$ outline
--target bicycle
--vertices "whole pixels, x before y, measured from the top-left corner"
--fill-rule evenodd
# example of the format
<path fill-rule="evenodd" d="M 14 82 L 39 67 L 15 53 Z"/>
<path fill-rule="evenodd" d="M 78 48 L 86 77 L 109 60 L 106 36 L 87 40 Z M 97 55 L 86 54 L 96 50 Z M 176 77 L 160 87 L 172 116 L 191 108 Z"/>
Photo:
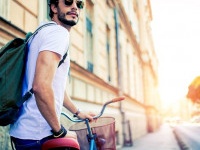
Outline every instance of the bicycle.
<path fill-rule="evenodd" d="M 116 150 L 115 139 L 115 125 L 114 118 L 110 117 L 100 117 L 102 116 L 107 105 L 111 103 L 118 102 L 124 100 L 124 97 L 119 97 L 111 100 L 103 104 L 102 108 L 99 114 L 98 115 L 93 117 L 96 121 L 91 122 L 90 123 L 88 119 L 75 119 L 71 117 L 67 114 L 63 112 L 62 111 L 62 115 L 69 119 L 71 121 L 75 123 L 75 124 L 70 127 L 69 130 L 74 131 L 77 133 L 78 141 L 72 138 L 63 138 L 53 139 L 48 141 L 43 144 L 43 150 L 71 150 L 106 150 L 104 149 Z M 105 125 L 109 126 L 108 130 L 105 132 L 112 135 L 106 136 L 103 135 L 107 133 L 101 133 L 101 136 L 97 133 L 99 129 L 104 130 L 105 126 Z M 106 147 L 106 144 L 108 145 L 110 146 Z M 87 141 L 89 143 L 84 143 Z M 80 141 L 83 140 L 82 142 Z"/>

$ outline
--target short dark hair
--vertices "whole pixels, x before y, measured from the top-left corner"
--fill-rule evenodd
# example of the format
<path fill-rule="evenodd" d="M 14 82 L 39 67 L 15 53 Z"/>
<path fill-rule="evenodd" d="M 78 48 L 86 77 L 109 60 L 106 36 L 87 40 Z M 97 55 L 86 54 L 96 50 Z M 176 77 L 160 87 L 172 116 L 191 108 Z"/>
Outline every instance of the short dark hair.
<path fill-rule="evenodd" d="M 48 6 L 49 4 L 49 11 L 50 9 L 49 14 L 50 18 L 52 18 L 54 13 L 53 12 L 51 9 L 51 4 L 54 4 L 57 8 L 58 4 L 58 1 L 60 0 L 49 0 Z"/>

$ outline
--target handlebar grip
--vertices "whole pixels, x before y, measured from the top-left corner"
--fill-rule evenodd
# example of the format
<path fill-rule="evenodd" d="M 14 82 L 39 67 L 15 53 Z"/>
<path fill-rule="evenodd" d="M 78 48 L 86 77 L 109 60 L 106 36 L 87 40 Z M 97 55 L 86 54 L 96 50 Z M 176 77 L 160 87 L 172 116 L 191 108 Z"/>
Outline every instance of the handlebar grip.
<path fill-rule="evenodd" d="M 126 97 L 122 96 L 120 97 L 119 97 L 112 99 L 112 102 L 116 102 L 121 101 L 126 99 L 124 98 Z"/>

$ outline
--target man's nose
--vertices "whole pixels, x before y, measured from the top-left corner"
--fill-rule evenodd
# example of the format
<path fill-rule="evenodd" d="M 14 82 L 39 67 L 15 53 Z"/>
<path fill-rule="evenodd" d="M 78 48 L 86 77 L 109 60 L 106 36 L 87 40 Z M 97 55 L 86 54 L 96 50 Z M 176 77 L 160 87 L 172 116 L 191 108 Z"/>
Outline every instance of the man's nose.
<path fill-rule="evenodd" d="M 76 2 L 77 4 L 76 0 L 73 0 L 72 7 L 76 9 L 78 9 L 77 5 Z"/>

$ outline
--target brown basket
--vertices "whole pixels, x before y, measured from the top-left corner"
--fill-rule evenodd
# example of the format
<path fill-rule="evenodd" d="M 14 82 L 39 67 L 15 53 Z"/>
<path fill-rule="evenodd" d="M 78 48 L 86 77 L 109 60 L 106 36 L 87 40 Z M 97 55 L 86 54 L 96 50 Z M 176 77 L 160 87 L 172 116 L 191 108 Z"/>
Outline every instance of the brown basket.
<path fill-rule="evenodd" d="M 92 132 L 96 134 L 97 136 L 96 142 L 98 149 L 99 150 L 116 150 L 115 135 L 115 119 L 112 117 L 101 117 L 96 120 L 98 121 L 94 121 L 90 123 L 90 126 L 92 130 Z M 78 137 L 78 141 L 80 145 L 80 149 L 83 150 L 89 150 L 89 145 L 87 137 L 88 132 L 87 129 L 85 122 L 81 122 L 73 125 L 68 130 L 75 131 Z"/>

